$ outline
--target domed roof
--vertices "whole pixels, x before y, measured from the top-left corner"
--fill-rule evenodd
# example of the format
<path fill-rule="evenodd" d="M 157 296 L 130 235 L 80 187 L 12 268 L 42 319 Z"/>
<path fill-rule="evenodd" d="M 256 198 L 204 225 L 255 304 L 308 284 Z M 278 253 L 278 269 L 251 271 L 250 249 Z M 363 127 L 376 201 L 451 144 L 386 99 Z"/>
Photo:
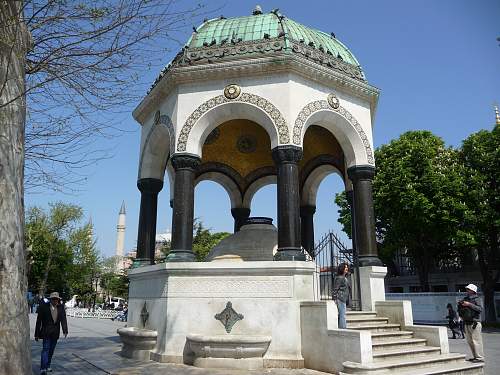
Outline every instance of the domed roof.
<path fill-rule="evenodd" d="M 194 32 L 183 49 L 176 56 L 170 64 L 165 67 L 153 85 L 151 90 L 171 68 L 189 66 L 241 59 L 249 59 L 281 55 L 298 56 L 360 81 L 366 81 L 364 74 L 357 60 L 350 50 L 332 34 L 329 34 L 303 25 L 282 15 L 276 10 L 265 14 L 257 7 L 253 15 L 233 18 L 220 17 L 215 19 L 205 20 L 198 28 L 193 28 Z"/>
<path fill-rule="evenodd" d="M 242 42 L 261 41 L 267 39 L 282 37 L 289 41 L 296 41 L 338 58 L 345 62 L 355 66 L 360 66 L 357 60 L 348 48 L 332 35 L 306 26 L 279 14 L 277 11 L 265 14 L 256 14 L 248 16 L 227 19 L 223 17 L 206 21 L 196 29 L 186 46 L 192 48 L 219 46 L 233 41 Z"/>

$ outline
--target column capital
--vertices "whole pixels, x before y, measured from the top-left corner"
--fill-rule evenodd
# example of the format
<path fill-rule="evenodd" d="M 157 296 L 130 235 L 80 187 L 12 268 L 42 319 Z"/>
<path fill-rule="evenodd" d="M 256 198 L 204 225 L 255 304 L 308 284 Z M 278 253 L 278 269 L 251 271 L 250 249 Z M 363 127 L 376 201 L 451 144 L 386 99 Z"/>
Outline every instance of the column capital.
<path fill-rule="evenodd" d="M 240 207 L 234 207 L 236 208 L 231 208 L 231 213 L 233 217 L 233 218 L 237 219 L 238 218 L 248 218 L 250 214 L 250 208 Z"/>
<path fill-rule="evenodd" d="M 137 182 L 137 186 L 141 193 L 158 193 L 162 190 L 163 186 L 163 181 L 159 179 L 151 178 L 142 178 L 144 179 L 139 179 Z"/>
<path fill-rule="evenodd" d="M 174 167 L 175 171 L 177 171 L 181 169 L 188 169 L 194 171 L 201 163 L 201 159 L 197 155 L 185 154 L 180 154 L 176 155 L 173 155 L 171 159 L 172 165 Z"/>
<path fill-rule="evenodd" d="M 373 179 L 375 175 L 375 167 L 370 165 L 357 165 L 348 168 L 347 171 L 348 176 L 351 181 L 355 182 L 361 180 L 373 180 Z"/>
<path fill-rule="evenodd" d="M 294 163 L 298 163 L 302 159 L 303 155 L 303 151 L 301 147 L 289 145 L 283 146 L 278 146 L 272 149 L 272 156 L 275 163 L 276 164 Z"/>
<path fill-rule="evenodd" d="M 314 215 L 316 211 L 316 206 L 310 205 L 302 205 L 304 206 L 300 206 L 300 212 L 301 216 L 308 215 Z"/>

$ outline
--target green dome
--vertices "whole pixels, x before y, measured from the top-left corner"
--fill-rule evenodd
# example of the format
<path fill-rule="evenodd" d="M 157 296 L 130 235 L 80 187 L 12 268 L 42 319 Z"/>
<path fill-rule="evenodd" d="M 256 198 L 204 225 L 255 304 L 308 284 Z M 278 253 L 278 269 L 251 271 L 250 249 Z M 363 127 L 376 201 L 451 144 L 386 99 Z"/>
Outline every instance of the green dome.
<path fill-rule="evenodd" d="M 334 36 L 306 26 L 285 17 L 276 10 L 266 14 L 256 9 L 254 15 L 227 19 L 223 17 L 206 21 L 196 28 L 185 46 L 162 71 L 151 87 L 150 92 L 168 71 L 174 68 L 190 67 L 197 65 L 207 65 L 217 62 L 228 62 L 240 59 L 249 59 L 267 57 L 298 56 L 302 59 L 308 60 L 359 81 L 366 81 L 364 74 L 357 60 L 348 48 Z"/>
<path fill-rule="evenodd" d="M 303 25 L 285 17 L 276 12 L 227 19 L 223 18 L 212 19 L 205 22 L 197 28 L 186 45 L 190 48 L 196 48 L 212 46 L 219 46 L 232 40 L 239 40 L 243 42 L 259 41 L 267 39 L 282 37 L 289 41 L 295 41 L 314 48 L 320 51 L 341 59 L 345 62 L 355 66 L 359 66 L 358 61 L 345 45 L 331 35 L 326 33 Z M 290 48 L 290 43 L 286 46 Z"/>

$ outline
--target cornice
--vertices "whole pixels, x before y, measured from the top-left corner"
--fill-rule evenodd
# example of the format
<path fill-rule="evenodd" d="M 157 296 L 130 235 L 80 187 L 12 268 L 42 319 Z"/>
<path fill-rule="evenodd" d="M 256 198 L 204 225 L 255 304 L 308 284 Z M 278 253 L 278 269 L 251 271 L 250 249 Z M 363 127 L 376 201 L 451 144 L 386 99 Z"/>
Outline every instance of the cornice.
<path fill-rule="evenodd" d="M 152 111 L 156 110 L 159 103 L 172 91 L 174 87 L 180 84 L 213 80 L 218 79 L 232 79 L 247 76 L 262 76 L 272 73 L 295 73 L 306 79 L 319 83 L 369 101 L 371 106 L 372 124 L 378 100 L 380 90 L 364 81 L 358 80 L 309 60 L 297 54 L 276 54 L 258 58 L 252 58 L 229 61 L 221 61 L 190 66 L 174 67 L 168 70 L 163 77 L 141 102 L 133 112 L 133 116 L 139 123 L 143 124 Z"/>

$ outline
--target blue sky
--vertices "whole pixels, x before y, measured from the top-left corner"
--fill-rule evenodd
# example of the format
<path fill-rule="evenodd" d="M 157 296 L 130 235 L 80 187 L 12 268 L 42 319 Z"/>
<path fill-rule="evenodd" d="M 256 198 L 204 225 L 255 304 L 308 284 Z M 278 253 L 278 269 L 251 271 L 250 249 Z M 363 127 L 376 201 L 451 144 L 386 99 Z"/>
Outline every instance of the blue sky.
<path fill-rule="evenodd" d="M 317 1 L 260 1 L 264 13 L 276 7 L 286 16 L 306 25 L 328 32 L 333 31 L 339 39 L 351 49 L 364 69 L 369 82 L 382 90 L 375 121 L 374 134 L 375 147 L 386 143 L 408 130 L 427 129 L 444 139 L 447 144 L 457 146 L 471 133 L 484 128 L 490 129 L 494 122 L 493 103 L 500 102 L 500 47 L 496 39 L 500 34 L 500 2 L 493 0 L 470 1 L 460 0 L 440 0 L 402 1 L 398 0 L 352 1 L 321 0 Z M 113 157 L 87 170 L 88 178 L 78 195 L 67 195 L 50 192 L 26 195 L 26 206 L 39 205 L 43 207 L 57 200 L 74 203 L 82 206 L 87 217 L 92 216 L 98 247 L 104 256 L 114 255 L 117 217 L 123 199 L 127 205 L 126 252 L 135 247 L 140 199 L 136 184 L 140 136 L 139 127 L 130 114 L 134 106 L 123 108 L 123 127 L 130 131 L 106 143 L 113 149 Z M 222 188 L 212 182 L 201 182 L 195 191 L 195 215 L 215 231 L 232 231 L 233 224 L 228 197 Z M 341 191 L 343 185 L 339 177 L 332 175 L 325 179 L 319 189 L 315 222 L 316 239 L 330 229 L 340 232 L 337 220 L 337 208 L 333 202 L 335 193 Z M 252 205 L 252 215 L 276 217 L 276 186 L 268 186 L 257 192 Z M 231 17 L 251 14 L 255 1 L 228 1 L 210 0 L 209 7 L 222 7 L 216 14 Z M 168 185 L 160 192 L 158 208 L 158 233 L 170 228 L 171 214 Z M 145 74 L 143 83 L 145 93 L 161 67 L 155 67 Z M 165 65 L 177 52 L 175 47 L 173 52 L 164 56 Z M 192 27 L 186 27 L 184 41 L 188 39 Z"/>

